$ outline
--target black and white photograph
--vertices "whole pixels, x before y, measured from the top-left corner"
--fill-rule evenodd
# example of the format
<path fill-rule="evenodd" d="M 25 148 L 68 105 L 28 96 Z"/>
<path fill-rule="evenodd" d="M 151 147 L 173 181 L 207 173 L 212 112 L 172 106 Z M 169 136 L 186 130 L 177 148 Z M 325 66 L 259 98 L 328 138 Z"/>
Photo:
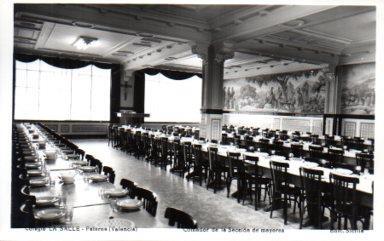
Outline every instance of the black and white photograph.
<path fill-rule="evenodd" d="M 383 165 L 380 161 L 384 154 L 380 147 L 383 143 L 381 122 L 382 84 L 382 21 L 384 4 L 380 0 L 358 1 L 262 1 L 235 2 L 123 1 L 21 1 L 5 0 L 0 3 L 0 56 L 1 164 L 1 229 L 0 240 L 32 239 L 73 238 L 92 240 L 199 240 L 208 239 L 229 240 L 280 239 L 293 240 L 372 239 L 380 236 L 384 212 L 381 206 Z"/>

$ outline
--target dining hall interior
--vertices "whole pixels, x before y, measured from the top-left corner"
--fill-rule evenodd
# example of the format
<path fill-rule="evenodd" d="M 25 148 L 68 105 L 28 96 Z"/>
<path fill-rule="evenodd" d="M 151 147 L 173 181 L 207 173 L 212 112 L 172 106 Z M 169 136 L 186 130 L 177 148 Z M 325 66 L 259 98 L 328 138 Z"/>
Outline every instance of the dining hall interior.
<path fill-rule="evenodd" d="M 276 5 L 266 4 L 230 5 L 208 4 L 36 4 L 16 3 L 13 15 L 13 72 L 11 189 L 10 228 L 41 228 L 48 227 L 107 230 L 111 227 L 120 230 L 131 230 L 144 228 L 221 229 L 373 230 L 375 224 L 374 205 L 375 141 L 376 5 Z"/>

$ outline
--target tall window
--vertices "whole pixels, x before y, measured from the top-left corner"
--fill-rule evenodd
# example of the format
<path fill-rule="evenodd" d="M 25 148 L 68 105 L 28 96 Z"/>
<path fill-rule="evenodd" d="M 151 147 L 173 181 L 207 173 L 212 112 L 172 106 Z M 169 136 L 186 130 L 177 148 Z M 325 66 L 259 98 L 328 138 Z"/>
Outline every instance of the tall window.
<path fill-rule="evenodd" d="M 166 77 L 159 73 L 155 76 L 145 75 L 145 112 L 150 114 L 150 117 L 146 119 L 146 121 L 157 122 L 200 122 L 200 116 L 202 89 L 202 79 L 196 76 L 183 80 L 174 80 Z"/>
<path fill-rule="evenodd" d="M 110 96 L 111 70 L 100 69 L 92 65 L 77 69 L 63 69 L 52 66 L 40 60 L 29 63 L 25 63 L 16 61 L 16 78 L 15 101 L 15 119 L 46 120 L 79 120 L 108 121 L 110 117 Z"/>

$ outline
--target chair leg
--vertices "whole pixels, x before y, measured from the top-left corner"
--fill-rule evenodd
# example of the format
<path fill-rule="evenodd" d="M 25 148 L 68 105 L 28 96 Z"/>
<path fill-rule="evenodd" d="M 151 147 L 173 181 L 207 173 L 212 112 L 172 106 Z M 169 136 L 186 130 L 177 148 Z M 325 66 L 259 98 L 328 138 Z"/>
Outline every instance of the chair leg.
<path fill-rule="evenodd" d="M 288 195 L 284 194 L 284 199 L 283 197 L 284 201 L 283 207 L 284 223 L 286 226 L 287 222 L 287 215 L 288 217 L 287 212 L 287 203 L 288 205 L 287 200 L 288 202 L 287 197 L 287 196 Z"/>
<path fill-rule="evenodd" d="M 303 213 L 304 211 L 302 206 L 303 202 L 304 201 L 300 198 L 302 197 L 299 197 L 299 201 L 298 205 L 299 207 L 300 223 L 300 227 L 298 228 L 302 229 L 303 219 Z"/>
<path fill-rule="evenodd" d="M 227 197 L 231 196 L 230 195 L 230 189 L 232 181 L 232 178 L 228 176 L 227 181 Z"/>

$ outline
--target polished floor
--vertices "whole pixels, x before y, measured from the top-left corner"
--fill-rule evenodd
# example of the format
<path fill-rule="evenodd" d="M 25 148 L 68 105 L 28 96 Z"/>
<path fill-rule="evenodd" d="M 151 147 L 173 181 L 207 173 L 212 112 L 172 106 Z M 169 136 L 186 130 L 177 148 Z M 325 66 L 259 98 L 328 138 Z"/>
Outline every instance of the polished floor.
<path fill-rule="evenodd" d="M 256 211 L 250 203 L 241 204 L 234 198 L 227 198 L 225 189 L 214 194 L 212 189 L 207 190 L 203 182 L 203 186 L 176 175 L 152 165 L 145 161 L 137 159 L 121 151 L 108 146 L 107 140 L 101 139 L 82 139 L 73 141 L 78 146 L 102 161 L 104 165 L 112 166 L 116 173 L 116 179 L 115 184 L 118 185 L 121 178 L 126 178 L 136 182 L 141 187 L 147 188 L 155 192 L 159 199 L 159 203 L 157 215 L 164 215 L 164 212 L 167 207 L 173 207 L 184 211 L 190 214 L 197 220 L 199 227 L 204 228 L 259 228 L 282 229 L 299 229 L 299 224 L 298 215 L 294 216 L 288 220 L 288 224 L 284 226 L 282 215 L 282 211 L 275 211 L 272 220 L 269 216 L 270 212 L 266 212 L 261 209 Z M 236 191 L 233 183 L 232 192 Z"/>

